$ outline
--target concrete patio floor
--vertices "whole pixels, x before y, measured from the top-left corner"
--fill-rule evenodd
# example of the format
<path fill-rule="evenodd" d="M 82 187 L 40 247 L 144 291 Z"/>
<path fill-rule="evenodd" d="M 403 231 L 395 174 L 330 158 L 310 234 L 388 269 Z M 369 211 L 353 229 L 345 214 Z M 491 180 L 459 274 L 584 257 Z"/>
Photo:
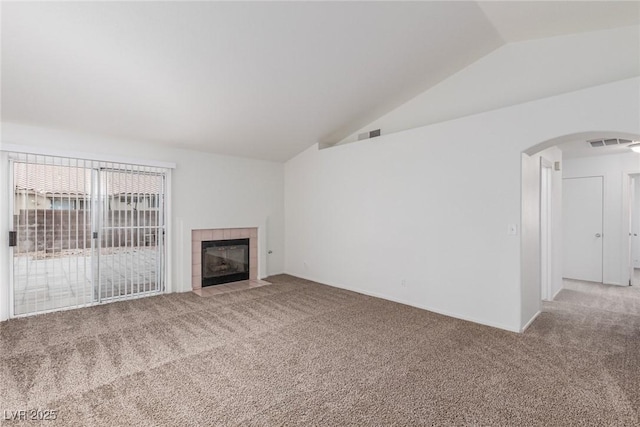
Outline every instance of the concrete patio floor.
<path fill-rule="evenodd" d="M 14 316 L 56 309 L 81 306 L 95 303 L 104 300 L 143 293 L 157 291 L 157 267 L 159 263 L 159 254 L 155 247 L 104 248 L 99 255 L 100 261 L 100 280 L 94 277 L 94 269 L 90 250 L 82 251 L 65 251 L 52 256 L 43 252 L 36 253 L 18 254 L 14 256 L 13 274 L 14 294 Z"/>

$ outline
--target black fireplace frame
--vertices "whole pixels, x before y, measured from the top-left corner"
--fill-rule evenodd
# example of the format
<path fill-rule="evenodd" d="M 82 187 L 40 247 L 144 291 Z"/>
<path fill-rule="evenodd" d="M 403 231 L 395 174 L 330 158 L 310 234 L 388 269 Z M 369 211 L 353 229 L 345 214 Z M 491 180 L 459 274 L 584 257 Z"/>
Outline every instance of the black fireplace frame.
<path fill-rule="evenodd" d="M 250 238 L 245 238 L 241 239 L 218 240 L 206 241 L 201 241 L 201 265 L 202 287 L 218 285 L 233 282 L 245 280 L 249 280 L 250 276 Z M 235 245 L 247 245 L 246 258 L 246 263 L 248 267 L 246 272 L 228 274 L 221 276 L 204 278 L 204 271 L 206 248 L 226 246 L 232 246 Z"/>

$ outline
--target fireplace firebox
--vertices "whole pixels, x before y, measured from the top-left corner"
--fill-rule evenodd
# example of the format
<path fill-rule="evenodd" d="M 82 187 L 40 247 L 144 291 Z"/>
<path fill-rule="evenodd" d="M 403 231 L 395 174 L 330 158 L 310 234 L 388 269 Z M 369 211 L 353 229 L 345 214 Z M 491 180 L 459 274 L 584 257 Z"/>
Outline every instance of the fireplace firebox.
<path fill-rule="evenodd" d="M 249 263 L 250 256 L 249 251 L 249 239 L 233 239 L 231 240 L 225 240 L 203 241 L 201 250 L 202 258 L 202 287 L 216 285 L 249 279 L 250 268 Z"/>

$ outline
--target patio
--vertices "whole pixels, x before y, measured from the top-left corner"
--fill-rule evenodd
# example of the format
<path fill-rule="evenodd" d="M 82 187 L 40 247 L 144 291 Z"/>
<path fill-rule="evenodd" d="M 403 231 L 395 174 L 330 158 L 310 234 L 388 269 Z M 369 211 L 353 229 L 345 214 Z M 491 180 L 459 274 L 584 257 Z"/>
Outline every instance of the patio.
<path fill-rule="evenodd" d="M 17 315 L 92 304 L 102 300 L 147 292 L 157 291 L 157 274 L 160 256 L 155 246 L 142 247 L 104 248 L 93 258 L 90 250 L 67 250 L 49 254 L 42 251 L 23 254 L 15 254 L 13 267 L 14 301 L 14 314 Z M 99 287 L 94 278 L 94 265 L 99 258 L 100 274 Z"/>

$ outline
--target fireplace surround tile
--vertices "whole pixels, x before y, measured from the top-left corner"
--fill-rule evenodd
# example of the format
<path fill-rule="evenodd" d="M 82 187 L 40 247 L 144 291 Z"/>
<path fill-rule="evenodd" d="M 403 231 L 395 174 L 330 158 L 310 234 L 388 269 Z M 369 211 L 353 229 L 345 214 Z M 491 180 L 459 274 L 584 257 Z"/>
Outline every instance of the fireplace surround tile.
<path fill-rule="evenodd" d="M 192 230 L 191 236 L 192 240 L 192 290 L 202 289 L 201 263 L 202 251 L 202 246 L 200 242 L 210 240 L 222 240 L 240 238 L 249 238 L 250 261 L 249 280 L 258 280 L 257 228 L 253 228 L 213 229 L 204 229 Z M 226 285 L 214 285 L 203 289 L 215 288 Z"/>

